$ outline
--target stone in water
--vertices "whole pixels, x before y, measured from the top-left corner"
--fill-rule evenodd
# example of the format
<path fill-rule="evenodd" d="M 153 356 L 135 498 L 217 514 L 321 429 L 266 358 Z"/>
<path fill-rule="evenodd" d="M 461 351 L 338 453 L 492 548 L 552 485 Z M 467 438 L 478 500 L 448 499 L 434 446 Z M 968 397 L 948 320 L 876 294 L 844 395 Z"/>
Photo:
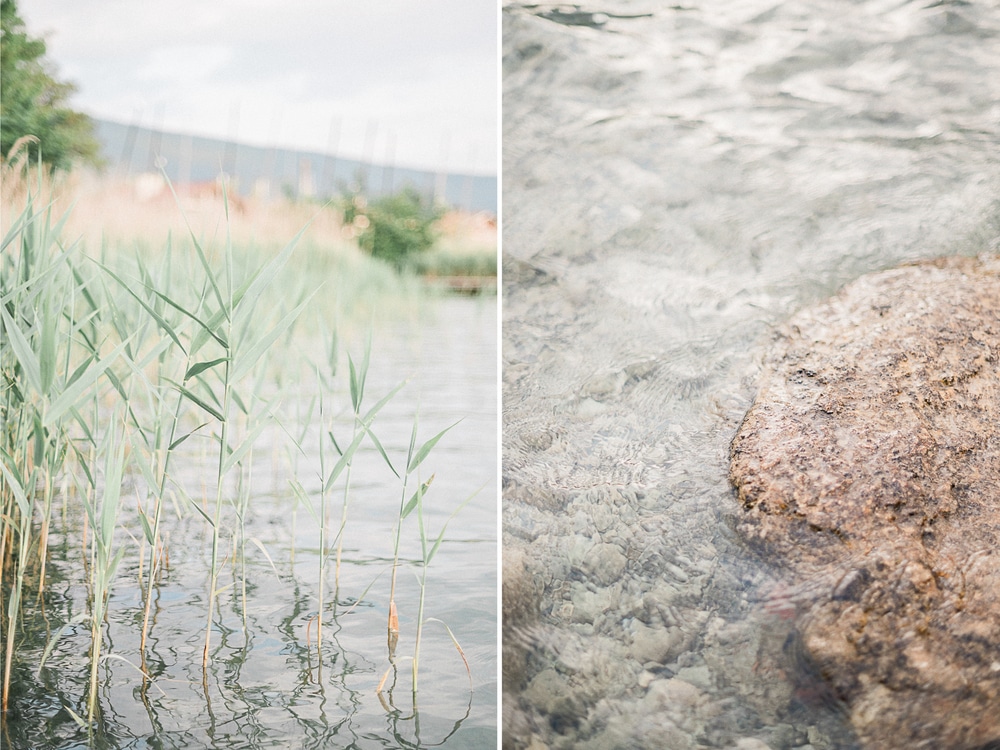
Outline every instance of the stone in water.
<path fill-rule="evenodd" d="M 938 259 L 860 277 L 832 299 L 793 318 L 781 332 L 756 399 L 731 445 L 731 476 L 743 509 L 739 526 L 744 537 L 799 584 L 795 604 L 803 654 L 835 690 L 866 748 L 948 747 L 954 750 L 1000 747 L 1000 467 L 1000 257 Z"/>

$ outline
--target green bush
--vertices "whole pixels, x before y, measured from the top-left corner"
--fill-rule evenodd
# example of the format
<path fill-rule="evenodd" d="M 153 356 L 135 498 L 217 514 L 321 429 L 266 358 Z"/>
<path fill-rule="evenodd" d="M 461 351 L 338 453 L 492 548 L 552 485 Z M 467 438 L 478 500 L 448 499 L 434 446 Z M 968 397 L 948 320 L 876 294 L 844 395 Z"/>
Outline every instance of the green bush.
<path fill-rule="evenodd" d="M 439 247 L 414 259 L 413 269 L 416 273 L 427 276 L 464 276 L 493 277 L 497 276 L 497 256 L 495 252 L 462 252 Z"/>
<path fill-rule="evenodd" d="M 407 187 L 397 193 L 380 197 L 369 203 L 359 194 L 350 195 L 345 199 L 343 212 L 345 224 L 354 228 L 359 246 L 373 257 L 391 264 L 399 271 L 411 267 L 416 256 L 432 247 L 437 239 L 434 226 L 443 213 L 413 187 Z"/>

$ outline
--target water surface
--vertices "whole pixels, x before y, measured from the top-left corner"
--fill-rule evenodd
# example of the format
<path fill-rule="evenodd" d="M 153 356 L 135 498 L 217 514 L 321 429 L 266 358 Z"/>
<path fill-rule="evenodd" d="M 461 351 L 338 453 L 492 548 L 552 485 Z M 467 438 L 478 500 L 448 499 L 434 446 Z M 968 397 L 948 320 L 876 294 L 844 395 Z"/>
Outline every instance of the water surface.
<path fill-rule="evenodd" d="M 279 415 L 286 428 L 268 431 L 255 454 L 246 526 L 246 595 L 234 506 L 228 504 L 223 515 L 223 567 L 212 639 L 212 660 L 206 675 L 201 670 L 212 540 L 202 517 L 180 502 L 164 521 L 170 562 L 156 586 L 146 661 L 154 680 L 145 684 L 137 670 L 142 603 L 136 538 L 142 533 L 133 509 L 142 484 L 139 476 L 128 479 L 118 543 L 130 547 L 112 589 L 104 652 L 113 656 L 101 664 L 98 720 L 92 736 L 77 726 L 70 712 L 84 715 L 89 669 L 89 624 L 69 624 L 37 678 L 34 673 L 49 638 L 86 609 L 81 528 L 57 514 L 50 552 L 50 585 L 42 602 L 26 604 L 25 642 L 19 643 L 11 710 L 5 718 L 3 745 L 16 748 L 302 748 L 493 747 L 497 743 L 496 297 L 428 299 L 418 314 L 380 325 L 374 334 L 366 400 L 369 407 L 405 379 L 408 385 L 382 410 L 373 427 L 387 453 L 398 464 L 404 459 L 415 416 L 421 441 L 457 422 L 420 468 L 420 479 L 435 475 L 423 507 L 431 542 L 453 512 L 469 495 L 476 495 L 452 521 L 428 570 L 424 616 L 445 622 L 465 651 L 471 679 L 444 626 L 427 623 L 420 652 L 420 688 L 414 701 L 411 680 L 421 547 L 414 514 L 405 525 L 396 598 L 401 630 L 395 676 L 391 670 L 380 700 L 375 690 L 387 670 L 386 629 L 393 523 L 399 506 L 400 485 L 370 442 L 355 459 L 339 592 L 328 584 L 321 664 L 316 652 L 319 535 L 317 524 L 288 487 L 293 475 L 318 502 L 319 430 L 315 423 L 318 386 L 309 374 L 283 370 L 286 392 Z M 193 498 L 214 497 L 214 442 L 190 438 L 173 473 Z M 343 445 L 350 442 L 350 402 L 346 387 L 346 356 L 334 388 L 323 395 Z M 339 524 L 342 492 L 331 495 L 332 526 Z M 291 448 L 286 431 L 302 441 L 303 452 Z M 318 358 L 325 342 L 309 341 Z M 359 362 L 363 343 L 350 353 Z M 226 498 L 239 496 L 234 485 Z"/>
<path fill-rule="evenodd" d="M 611 1 L 572 10 L 504 3 L 503 527 L 505 598 L 518 607 L 505 632 L 504 743 L 510 747 L 849 748 L 857 744 L 841 709 L 797 655 L 790 590 L 808 590 L 808 582 L 785 580 L 778 561 L 755 559 L 731 530 L 737 506 L 727 480 L 729 443 L 753 397 L 759 366 L 774 326 L 865 272 L 942 254 L 998 250 L 998 143 L 1000 139 L 1000 12 L 987 4 L 738 0 L 666 4 Z"/>

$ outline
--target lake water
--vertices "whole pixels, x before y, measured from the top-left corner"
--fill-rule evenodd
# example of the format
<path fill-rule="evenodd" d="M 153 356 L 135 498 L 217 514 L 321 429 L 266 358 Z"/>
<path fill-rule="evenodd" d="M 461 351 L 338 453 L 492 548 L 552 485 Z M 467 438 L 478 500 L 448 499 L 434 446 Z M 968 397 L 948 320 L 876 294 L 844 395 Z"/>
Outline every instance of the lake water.
<path fill-rule="evenodd" d="M 406 378 L 409 382 L 378 416 L 373 428 L 390 458 L 399 465 L 405 456 L 415 415 L 419 417 L 419 442 L 458 421 L 419 468 L 420 478 L 436 477 L 424 500 L 424 518 L 431 542 L 459 504 L 476 495 L 452 521 L 427 572 L 425 616 L 445 622 L 463 649 L 472 680 L 446 629 L 437 622 L 426 623 L 420 653 L 420 688 L 414 703 L 410 678 L 419 592 L 420 545 L 415 513 L 405 521 L 396 597 L 400 624 L 395 677 L 390 673 L 380 699 L 375 690 L 388 668 L 386 631 L 393 525 L 400 501 L 400 484 L 369 441 L 355 459 L 338 603 L 332 606 L 333 586 L 327 586 L 322 665 L 317 662 L 316 633 L 319 527 L 288 486 L 293 474 L 318 499 L 319 429 L 305 430 L 301 454 L 280 430 L 267 432 L 255 456 L 245 531 L 247 539 L 247 628 L 244 632 L 241 561 L 231 542 L 238 524 L 230 506 L 224 514 L 220 587 L 232 586 L 218 595 L 210 668 L 204 677 L 201 668 L 212 539 L 201 516 L 182 504 L 164 516 L 170 563 L 155 588 L 147 658 L 153 681 L 145 686 L 137 669 L 142 605 L 136 544 L 123 532 L 117 541 L 130 547 L 112 589 L 101 671 L 99 720 L 91 737 L 74 722 L 69 711 L 84 715 L 89 671 L 89 624 L 69 625 L 38 676 L 34 674 L 49 637 L 87 608 L 79 526 L 56 520 L 50 543 L 50 585 L 42 602 L 26 602 L 25 640 L 18 644 L 11 703 L 0 745 L 15 748 L 298 748 L 495 747 L 497 742 L 497 299 L 450 297 L 424 300 L 420 312 L 377 325 L 365 401 L 370 406 Z M 184 445 L 174 473 L 193 498 L 214 494 L 213 442 L 192 438 Z M 313 378 L 287 373 L 280 417 L 291 433 L 302 431 L 318 391 Z M 346 356 L 334 391 L 324 396 L 343 445 L 350 442 L 350 403 L 346 389 Z M 133 517 L 138 477 L 129 479 L 121 517 Z M 335 491 L 330 498 L 332 527 L 339 525 L 342 494 Z M 134 518 L 123 525 L 138 538 L 142 531 Z M 350 353 L 359 361 L 363 344 Z"/>
<path fill-rule="evenodd" d="M 779 561 L 756 559 L 732 530 L 737 506 L 727 479 L 729 444 L 749 404 L 774 325 L 864 273 L 939 254 L 996 252 L 1000 235 L 1000 12 L 992 5 L 958 2 L 730 0 L 668 4 L 611 0 L 580 9 L 504 4 L 503 393 L 503 530 L 505 598 L 516 613 L 505 626 L 504 744 L 513 748 L 851 748 L 857 744 L 843 712 L 798 657 L 788 590 L 808 591 L 808 582 L 784 580 Z"/>

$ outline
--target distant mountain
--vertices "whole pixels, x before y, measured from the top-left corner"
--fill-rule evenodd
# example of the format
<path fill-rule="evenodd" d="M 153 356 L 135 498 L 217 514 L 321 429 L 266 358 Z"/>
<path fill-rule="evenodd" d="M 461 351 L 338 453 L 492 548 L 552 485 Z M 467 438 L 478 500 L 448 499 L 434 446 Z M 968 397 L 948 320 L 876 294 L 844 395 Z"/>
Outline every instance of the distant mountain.
<path fill-rule="evenodd" d="M 210 138 L 167 132 L 94 118 L 95 132 L 102 147 L 102 155 L 111 170 L 129 174 L 158 171 L 157 156 L 165 160 L 164 170 L 170 179 L 178 184 L 213 181 L 222 173 L 233 176 L 235 188 L 242 195 L 260 194 L 278 197 L 282 195 L 323 198 L 341 194 L 345 189 L 357 187 L 362 179 L 370 196 L 393 192 L 407 185 L 431 194 L 450 206 L 475 211 L 497 212 L 497 178 L 493 176 L 437 173 L 387 165 L 369 164 L 332 155 L 281 148 L 265 148 Z"/>

